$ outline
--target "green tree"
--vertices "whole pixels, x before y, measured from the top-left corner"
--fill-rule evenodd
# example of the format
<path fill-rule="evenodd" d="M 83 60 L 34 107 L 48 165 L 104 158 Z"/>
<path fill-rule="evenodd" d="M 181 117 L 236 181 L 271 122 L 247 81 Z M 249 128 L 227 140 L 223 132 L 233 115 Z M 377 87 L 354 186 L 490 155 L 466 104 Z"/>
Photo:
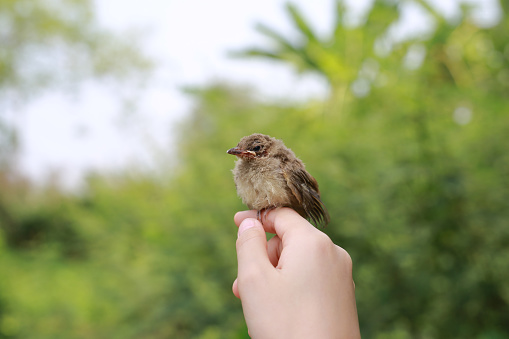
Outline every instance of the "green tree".
<path fill-rule="evenodd" d="M 8 249 L 21 253 L 39 251 L 42 247 L 49 246 L 66 258 L 84 258 L 86 254 L 85 241 L 77 224 L 68 214 L 66 198 L 53 189 L 45 190 L 40 197 L 27 180 L 18 175 L 13 164 L 17 153 L 17 131 L 6 116 L 9 111 L 18 114 L 19 108 L 40 94 L 50 89 L 77 91 L 80 84 L 86 80 L 110 81 L 117 84 L 128 80 L 132 82 L 145 76 L 152 66 L 152 62 L 136 49 L 135 36 L 110 32 L 99 25 L 96 19 L 92 1 L 86 0 L 33 1 L 25 0 L 2 0 L 0 4 L 0 218 L 0 252 L 4 253 Z M 41 305 L 28 304 L 22 315 L 9 305 L 23 289 L 4 285 L 0 294 L 0 337 L 16 337 L 20 326 L 24 326 L 22 319 L 28 319 L 32 313 L 42 310 Z M 56 272 L 43 264 L 40 271 L 29 265 L 24 268 L 33 269 L 35 283 L 46 284 L 47 291 L 55 289 L 50 280 L 40 279 L 40 275 Z M 15 274 L 18 263 L 9 262 L 2 266 L 2 277 Z M 51 311 L 41 322 L 51 322 Z M 42 291 L 40 285 L 26 288 Z M 35 333 L 25 333 L 25 337 Z"/>
<path fill-rule="evenodd" d="M 151 68 L 152 62 L 136 49 L 135 38 L 133 34 L 121 36 L 117 33 L 109 32 L 98 24 L 94 11 L 93 2 L 88 0 L 63 0 L 47 2 L 24 0 L 5 0 L 0 3 L 0 39 L 2 43 L 0 51 L 0 161 L 5 167 L 15 149 L 15 132 L 5 119 L 5 114 L 8 109 L 15 109 L 42 92 L 52 88 L 74 89 L 86 79 L 107 80 L 117 82 L 142 76 Z"/>
<path fill-rule="evenodd" d="M 4 232 L 0 238 L 0 266 L 4 274 L 0 280 L 0 334 L 5 337 L 74 338 L 235 338 L 246 337 L 240 304 L 230 291 L 235 274 L 235 227 L 232 221 L 233 212 L 245 208 L 237 197 L 230 171 L 235 160 L 224 152 L 236 144 L 242 136 L 259 131 L 282 139 L 300 157 L 318 181 L 332 220 L 324 232 L 352 254 L 361 330 L 365 338 L 506 338 L 509 334 L 508 248 L 509 148 L 505 140 L 509 125 L 506 75 L 508 70 L 507 16 L 490 28 L 480 28 L 471 22 L 466 11 L 460 21 L 450 22 L 438 15 L 436 29 L 426 36 L 395 44 L 388 55 L 366 54 L 365 59 L 350 65 L 352 78 L 346 83 L 347 96 L 340 109 L 317 100 L 299 104 L 262 101 L 248 89 L 235 85 L 216 84 L 188 90 L 196 105 L 178 129 L 178 157 L 158 175 L 147 173 L 91 176 L 86 191 L 73 196 L 49 190 L 41 193 L 28 188 L 17 196 L 15 219 L 29 226 L 35 236 L 17 246 L 9 244 Z M 387 28 L 396 17 L 390 4 L 375 4 L 367 16 Z M 338 29 L 359 30 L 374 45 L 382 29 L 372 29 L 367 25 Z M 363 76 L 369 89 L 363 97 L 350 88 Z M 412 54 L 423 57 L 420 63 L 409 62 Z M 319 48 L 326 50 L 329 45 L 317 37 Z M 44 224 L 36 219 L 45 214 Z M 356 49 L 355 40 L 347 47 Z M 366 62 L 371 73 L 365 74 Z"/>
<path fill-rule="evenodd" d="M 287 12 L 296 30 L 296 37 L 287 38 L 264 24 L 258 24 L 257 30 L 272 41 L 274 48 L 270 49 L 260 48 L 250 48 L 233 54 L 240 57 L 260 57 L 272 59 L 284 62 L 294 66 L 298 72 L 313 72 L 325 77 L 330 87 L 330 101 L 332 110 L 336 110 L 348 97 L 349 93 L 347 89 L 358 77 L 358 73 L 366 59 L 374 56 L 374 43 L 386 34 L 389 27 L 399 16 L 396 1 L 374 1 L 373 8 L 369 11 L 364 26 L 350 27 L 345 24 L 347 13 L 344 3 L 336 0 L 334 9 L 335 17 L 334 24 L 328 36 L 323 38 L 316 33 L 304 16 L 293 3 L 286 4 Z"/>
<path fill-rule="evenodd" d="M 95 16 L 93 2 L 86 0 L 71 1 L 63 0 L 52 2 L 35 2 L 27 0 L 7 0 L 0 3 L 0 16 L 2 24 L 2 48 L 0 56 L 0 78 L 1 100 L 24 100 L 29 99 L 42 90 L 46 90 L 54 86 L 66 87 L 87 79 L 111 78 L 119 80 L 141 74 L 151 66 L 151 62 L 132 45 L 134 35 L 119 36 L 100 27 Z"/>
<path fill-rule="evenodd" d="M 2 43 L 0 51 L 0 176 L 12 176 L 12 165 L 17 153 L 17 132 L 6 118 L 7 110 L 16 111 L 21 106 L 41 93 L 50 89 L 76 90 L 78 85 L 88 79 L 113 81 L 118 83 L 127 79 L 134 80 L 147 74 L 152 65 L 151 61 L 137 50 L 133 44 L 134 36 L 121 36 L 101 28 L 96 20 L 92 1 L 86 0 L 69 1 L 65 0 L 46 2 L 23 0 L 7 0 L 0 2 L 0 39 Z M 19 227 L 15 225 L 5 201 L 7 194 L 0 194 L 0 223 L 8 234 L 16 232 L 20 235 Z M 6 192 L 9 187 L 4 185 L 2 191 Z M 7 181 L 1 180 L 7 186 Z"/>
<path fill-rule="evenodd" d="M 506 181 L 508 148 L 503 136 L 508 124 L 507 76 L 508 46 L 501 34 L 508 26 L 507 16 L 491 28 L 478 28 L 469 18 L 469 9 L 464 7 L 461 20 L 451 23 L 425 1 L 415 1 L 435 19 L 436 27 L 429 37 L 417 37 L 393 45 L 391 53 L 385 57 L 372 53 L 375 41 L 396 18 L 396 3 L 387 6 L 384 1 L 376 1 L 364 25 L 348 31 L 360 31 L 369 38 L 348 41 L 356 47 L 342 45 L 341 52 L 347 53 L 356 48 L 369 53 L 352 54 L 354 61 L 347 70 L 316 67 L 309 50 L 330 50 L 334 44 L 311 37 L 309 27 L 302 25 L 294 7 L 287 7 L 297 25 L 300 38 L 296 44 L 273 51 L 247 50 L 244 55 L 268 57 L 302 65 L 301 69 L 317 71 L 330 81 L 332 93 L 337 86 L 331 79 L 344 77 L 343 83 L 354 88 L 354 82 L 363 77 L 363 67 L 369 60 L 375 71 L 364 80 L 371 92 L 366 98 L 349 100 L 340 108 L 332 106 L 328 113 L 340 119 L 321 127 L 319 142 L 327 160 L 321 159 L 324 168 L 337 168 L 325 175 L 324 201 L 333 201 L 331 236 L 350 250 L 356 262 L 359 310 L 363 332 L 367 337 L 394 338 L 448 337 L 499 338 L 509 335 L 506 322 L 509 306 L 499 257 L 507 258 L 507 250 L 501 243 L 509 241 L 505 223 L 508 215 L 502 210 L 509 193 Z M 417 53 L 423 57 L 422 65 L 410 65 L 404 61 Z M 292 41 L 263 28 L 262 33 L 269 34 L 279 42 Z"/>

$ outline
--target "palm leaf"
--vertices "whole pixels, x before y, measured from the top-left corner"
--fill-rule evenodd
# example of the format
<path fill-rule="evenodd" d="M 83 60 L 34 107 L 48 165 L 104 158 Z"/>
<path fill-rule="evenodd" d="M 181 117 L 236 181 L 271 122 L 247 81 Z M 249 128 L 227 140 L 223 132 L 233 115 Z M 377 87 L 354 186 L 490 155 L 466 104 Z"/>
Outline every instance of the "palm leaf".
<path fill-rule="evenodd" d="M 291 3 L 287 3 L 286 7 L 287 11 L 290 15 L 295 25 L 302 34 L 310 41 L 315 41 L 315 42 L 319 41 L 316 35 L 311 28 L 306 19 L 302 15 L 295 5 Z"/>

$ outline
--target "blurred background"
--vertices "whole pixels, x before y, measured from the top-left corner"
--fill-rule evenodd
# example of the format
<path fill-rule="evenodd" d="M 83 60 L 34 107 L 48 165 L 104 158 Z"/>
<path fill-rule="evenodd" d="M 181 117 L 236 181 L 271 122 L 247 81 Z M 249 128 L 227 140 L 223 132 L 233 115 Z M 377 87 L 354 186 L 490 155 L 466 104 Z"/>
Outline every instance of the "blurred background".
<path fill-rule="evenodd" d="M 236 194 L 231 171 L 235 158 L 225 153 L 243 136 L 257 131 L 285 140 L 317 179 L 333 222 L 323 231 L 352 255 L 360 324 L 363 338 L 509 338 L 509 111 L 509 4 L 505 1 L 472 0 L 280 1 L 181 1 L 1 0 L 0 5 L 0 338 L 248 338 L 239 302 L 230 291 L 236 272 L 234 212 L 245 209 Z"/>

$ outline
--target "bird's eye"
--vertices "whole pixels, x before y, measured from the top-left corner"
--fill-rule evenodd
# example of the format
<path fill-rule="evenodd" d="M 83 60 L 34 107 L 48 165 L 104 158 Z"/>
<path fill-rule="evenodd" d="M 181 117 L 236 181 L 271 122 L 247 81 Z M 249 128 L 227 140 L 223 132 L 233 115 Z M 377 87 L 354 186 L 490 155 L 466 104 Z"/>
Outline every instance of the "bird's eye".
<path fill-rule="evenodd" d="M 253 149 L 253 151 L 257 152 L 260 151 L 261 147 L 262 146 L 257 145 L 259 146 L 255 146 Z"/>

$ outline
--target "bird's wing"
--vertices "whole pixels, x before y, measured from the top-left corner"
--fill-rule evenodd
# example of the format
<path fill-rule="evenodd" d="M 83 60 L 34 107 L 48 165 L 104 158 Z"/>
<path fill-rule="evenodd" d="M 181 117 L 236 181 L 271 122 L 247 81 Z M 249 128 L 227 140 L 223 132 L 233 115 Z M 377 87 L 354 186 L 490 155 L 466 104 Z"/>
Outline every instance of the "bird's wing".
<path fill-rule="evenodd" d="M 303 169 L 293 170 L 291 171 L 283 169 L 283 174 L 286 180 L 288 186 L 299 203 L 303 208 L 307 218 L 308 218 L 316 225 L 320 224 L 325 226 L 329 223 L 330 219 L 329 215 L 322 201 L 321 200 L 317 181 Z"/>

